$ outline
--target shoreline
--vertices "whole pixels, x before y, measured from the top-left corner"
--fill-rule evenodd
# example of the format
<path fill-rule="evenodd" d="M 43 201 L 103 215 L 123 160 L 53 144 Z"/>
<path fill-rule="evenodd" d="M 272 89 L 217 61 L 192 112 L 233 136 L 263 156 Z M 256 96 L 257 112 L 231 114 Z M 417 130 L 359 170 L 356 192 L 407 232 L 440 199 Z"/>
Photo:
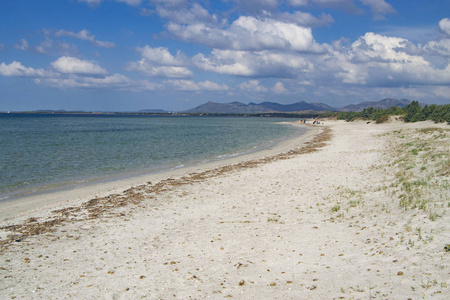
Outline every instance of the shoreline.
<path fill-rule="evenodd" d="M 301 146 L 313 138 L 321 130 L 319 126 L 305 126 L 296 122 L 288 122 L 293 126 L 307 129 L 306 132 L 297 136 L 283 140 L 273 146 L 230 157 L 223 159 L 210 161 L 198 164 L 152 173 L 122 177 L 121 175 L 111 180 L 114 176 L 105 181 L 99 180 L 93 183 L 88 183 L 65 188 L 22 195 L 6 200 L 0 201 L 0 224 L 5 225 L 11 222 L 19 222 L 24 220 L 31 214 L 36 214 L 37 217 L 42 217 L 49 214 L 51 210 L 62 209 L 66 206 L 80 205 L 84 202 L 97 197 L 102 197 L 112 194 L 120 193 L 130 188 L 151 182 L 157 182 L 174 177 L 180 177 L 195 172 L 200 172 L 225 166 L 244 162 L 268 156 L 280 154 Z"/>
<path fill-rule="evenodd" d="M 111 194 L 91 199 L 80 207 L 68 206 L 53 212 L 54 219 L 28 219 L 19 226 L 1 229 L 18 234 L 0 253 L 1 276 L 0 293 L 4 298 L 43 298 L 176 299 L 232 298 L 245 299 L 419 299 L 448 299 L 450 295 L 449 207 L 450 127 L 446 124 L 393 122 L 385 124 L 361 122 L 326 121 L 320 133 L 311 137 L 304 147 L 271 156 L 172 177 L 134 187 L 117 194 Z"/>
<path fill-rule="evenodd" d="M 33 130 L 46 133 L 41 140 L 35 138 L 36 134 L 15 139 L 13 134 L 7 136 L 4 162 L 11 167 L 2 171 L 5 181 L 1 183 L 0 202 L 56 191 L 62 191 L 93 184 L 119 180 L 143 175 L 160 173 L 187 166 L 193 166 L 207 162 L 224 159 L 228 156 L 236 156 L 264 149 L 302 132 L 285 119 L 260 120 L 248 121 L 243 118 L 208 118 L 187 118 L 183 117 L 165 118 L 121 118 L 116 117 L 112 118 L 117 124 L 111 124 L 108 118 L 53 118 L 42 118 L 41 127 Z M 61 130 L 47 130 L 54 119 L 58 124 L 68 121 L 67 125 L 59 126 Z M 12 130 L 22 118 L 5 123 Z M 25 155 L 34 147 L 39 147 L 40 151 L 35 155 Z M 23 119 L 28 127 L 38 118 Z M 187 130 L 171 131 L 167 128 L 175 128 L 181 125 Z M 105 135 L 102 128 L 108 124 L 112 127 Z M 198 134 L 194 127 L 203 124 L 209 128 L 199 129 Z M 20 159 L 9 158 L 11 153 L 16 153 L 15 149 L 20 149 L 14 157 L 20 157 Z M 89 126 L 92 134 L 85 134 L 85 126 Z M 67 126 L 71 128 L 66 139 L 64 132 Z M 50 136 L 54 136 L 55 141 L 45 140 Z M 259 134 L 261 124 L 265 129 Z M 205 138 L 212 133 L 215 138 Z M 244 133 L 251 134 L 244 139 Z M 85 120 L 90 125 L 82 125 Z M 250 128 L 245 128 L 248 122 Z M 183 132 L 183 137 L 178 136 Z"/>

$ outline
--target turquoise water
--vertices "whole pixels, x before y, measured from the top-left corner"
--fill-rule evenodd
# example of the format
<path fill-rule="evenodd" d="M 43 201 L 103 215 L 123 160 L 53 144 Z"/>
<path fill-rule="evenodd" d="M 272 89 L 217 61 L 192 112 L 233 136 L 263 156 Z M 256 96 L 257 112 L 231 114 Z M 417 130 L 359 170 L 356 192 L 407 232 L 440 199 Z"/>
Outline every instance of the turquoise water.
<path fill-rule="evenodd" d="M 171 169 L 229 157 L 268 147 L 282 140 L 303 133 L 298 127 L 279 123 L 294 120 L 273 118 L 153 116 L 105 115 L 7 114 L 0 114 L 0 200 L 5 200 L 15 195 L 30 193 L 100 180 L 106 180 L 119 176 L 131 176 L 141 174 L 158 172 Z"/>

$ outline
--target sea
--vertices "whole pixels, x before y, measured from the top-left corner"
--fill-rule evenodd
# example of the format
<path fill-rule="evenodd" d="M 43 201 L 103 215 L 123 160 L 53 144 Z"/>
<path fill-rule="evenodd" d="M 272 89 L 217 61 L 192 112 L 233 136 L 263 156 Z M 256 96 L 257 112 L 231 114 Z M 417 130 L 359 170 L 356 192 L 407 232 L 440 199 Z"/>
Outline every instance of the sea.
<path fill-rule="evenodd" d="M 146 174 L 151 174 L 228 158 L 262 150 L 271 147 L 284 140 L 303 134 L 307 130 L 288 123 L 296 119 L 261 117 L 168 116 L 117 114 L 67 114 L 23 113 L 1 113 L 0 118 L 0 202 L 32 194 L 76 187 L 101 181 L 109 181 Z"/>

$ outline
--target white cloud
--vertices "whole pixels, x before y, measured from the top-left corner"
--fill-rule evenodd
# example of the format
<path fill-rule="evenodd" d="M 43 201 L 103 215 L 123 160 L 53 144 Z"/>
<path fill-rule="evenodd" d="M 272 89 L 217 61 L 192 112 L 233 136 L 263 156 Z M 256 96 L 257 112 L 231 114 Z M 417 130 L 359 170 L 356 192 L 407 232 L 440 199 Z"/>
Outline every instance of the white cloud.
<path fill-rule="evenodd" d="M 425 50 L 427 54 L 434 55 L 441 57 L 450 57 L 450 39 L 442 39 L 444 40 L 436 41 L 431 41 L 424 46 L 424 50 Z"/>
<path fill-rule="evenodd" d="M 354 0 L 287 0 L 288 4 L 294 6 L 305 6 L 309 5 L 316 4 L 322 7 L 326 7 L 335 8 L 341 9 L 349 13 L 356 14 L 361 14 L 364 12 L 354 4 Z M 395 13 L 396 11 L 391 5 L 384 0 L 357 0 L 364 5 L 368 6 L 371 10 L 374 16 L 374 19 L 384 19 L 385 14 Z"/>
<path fill-rule="evenodd" d="M 43 84 L 57 88 L 117 88 L 115 89 L 123 88 L 127 88 L 131 85 L 131 80 L 124 76 L 120 74 L 115 74 L 107 76 L 101 77 L 90 77 L 74 75 L 72 74 L 65 78 L 59 78 L 55 77 L 53 78 L 35 79 L 35 82 L 39 84 Z"/>
<path fill-rule="evenodd" d="M 168 49 L 163 47 L 153 48 L 147 45 L 142 48 L 138 48 L 138 51 L 141 52 L 143 58 L 153 63 L 157 63 L 161 65 L 165 65 L 178 66 L 184 65 L 187 57 L 179 51 L 178 51 L 176 56 L 173 56 L 168 50 Z"/>
<path fill-rule="evenodd" d="M 432 88 L 431 86 L 432 92 L 435 96 L 445 98 L 450 100 L 450 86 L 433 86 Z M 425 96 L 424 98 L 426 98 Z"/>
<path fill-rule="evenodd" d="M 276 82 L 273 88 L 273 91 L 278 94 L 286 94 L 288 91 L 287 90 L 284 86 L 282 82 Z"/>
<path fill-rule="evenodd" d="M 379 86 L 397 86 L 405 84 L 446 84 L 450 83 L 450 64 L 443 68 L 439 68 L 433 65 L 422 56 L 420 54 L 422 50 L 407 40 L 402 38 L 388 37 L 372 33 L 367 33 L 351 45 L 351 47 L 340 52 L 334 52 L 326 61 L 324 65 L 326 70 L 330 72 L 334 72 L 339 79 L 344 83 L 363 85 Z"/>
<path fill-rule="evenodd" d="M 292 53 L 268 51 L 252 52 L 243 51 L 221 50 L 214 49 L 209 58 L 200 53 L 193 58 L 195 65 L 201 69 L 218 73 L 223 74 L 242 76 L 267 77 L 295 77 L 298 73 L 309 72 L 314 66 L 306 60 L 303 56 L 294 52 Z"/>
<path fill-rule="evenodd" d="M 52 67 L 58 71 L 62 73 L 71 74 L 76 74 L 97 75 L 102 75 L 107 73 L 107 71 L 91 61 L 81 60 L 77 58 L 73 57 L 64 56 L 51 63 Z"/>
<path fill-rule="evenodd" d="M 179 52 L 174 57 L 167 49 L 162 47 L 154 48 L 147 46 L 138 49 L 142 56 L 141 60 L 136 62 L 132 62 L 127 66 L 127 70 L 132 71 L 138 71 L 148 76 L 156 77 L 179 78 L 188 78 L 193 76 L 193 73 L 186 67 L 188 58 L 183 53 Z"/>
<path fill-rule="evenodd" d="M 20 62 L 14 61 L 10 64 L 0 63 L 0 76 L 17 77 L 33 77 L 35 83 L 61 89 L 70 88 L 79 88 L 110 89 L 136 91 L 151 90 L 164 87 L 161 84 L 153 83 L 147 80 L 142 80 L 134 81 L 121 74 L 114 74 L 108 75 L 105 70 L 90 62 L 68 57 L 62 57 L 51 64 L 55 69 L 61 73 L 28 67 L 23 66 Z M 211 82 L 209 89 L 213 90 L 225 87 L 217 85 L 215 88 Z M 208 82 L 198 84 L 204 89 L 208 89 Z"/>
<path fill-rule="evenodd" d="M 278 5 L 279 5 L 278 0 L 251 0 L 253 1 L 245 0 L 231 0 L 234 2 L 240 7 L 240 9 L 247 11 L 251 13 L 258 13 L 264 10 L 267 10 L 272 11 L 276 9 Z"/>
<path fill-rule="evenodd" d="M 307 52 L 313 52 L 317 53 L 323 51 L 323 47 L 316 43 L 314 39 L 310 28 L 302 27 L 295 24 L 282 22 L 271 19 L 266 19 L 262 20 L 251 17 L 241 16 L 236 20 L 225 30 L 199 23 L 190 25 L 181 25 L 170 23 L 168 26 L 169 31 L 177 37 L 186 41 L 200 43 L 214 48 L 253 51 L 273 49 L 280 49 Z"/>
<path fill-rule="evenodd" d="M 80 2 L 84 2 L 90 5 L 98 5 L 103 1 L 101 0 L 77 0 Z"/>
<path fill-rule="evenodd" d="M 385 2 L 385 0 L 358 0 L 361 2 L 365 5 L 369 6 L 371 9 L 374 15 L 374 19 L 380 20 L 381 19 L 385 19 L 384 15 L 386 14 L 395 13 L 396 11 L 391 5 Z"/>
<path fill-rule="evenodd" d="M 160 17 L 169 19 L 172 22 L 179 24 L 185 24 L 206 23 L 210 23 L 214 24 L 218 22 L 218 18 L 214 15 L 210 15 L 208 11 L 199 4 L 194 2 L 189 8 L 182 7 L 175 10 L 172 6 L 163 6 L 161 5 L 156 7 L 156 11 Z"/>
<path fill-rule="evenodd" d="M 21 39 L 15 46 L 16 49 L 23 50 L 27 50 L 29 48 L 29 44 L 27 40 L 23 39 Z"/>
<path fill-rule="evenodd" d="M 8 65 L 4 63 L 0 63 L 0 75 L 3 76 L 16 76 L 23 77 L 41 77 L 48 76 L 52 75 L 52 73 L 44 70 L 45 69 L 37 69 L 23 66 L 20 62 L 14 61 Z"/>
<path fill-rule="evenodd" d="M 56 36 L 67 36 L 75 38 L 81 40 L 88 41 L 93 45 L 97 47 L 109 48 L 113 48 L 115 47 L 115 43 L 103 41 L 99 41 L 95 40 L 95 36 L 90 34 L 88 30 L 83 29 L 79 32 L 73 32 L 65 30 L 60 30 L 55 33 Z"/>
<path fill-rule="evenodd" d="M 137 6 L 141 4 L 142 0 L 115 0 L 118 2 L 122 2 L 132 6 Z M 92 6 L 96 6 L 100 4 L 103 0 L 77 0 L 80 2 L 84 2 Z"/>
<path fill-rule="evenodd" d="M 450 36 L 450 19 L 448 18 L 443 18 L 439 23 L 439 27 L 442 32 L 449 36 Z"/>
<path fill-rule="evenodd" d="M 267 88 L 264 88 L 266 87 L 260 85 L 258 80 L 249 80 L 248 82 L 244 82 L 241 84 L 239 86 L 240 89 L 245 91 L 248 92 L 267 92 Z"/>
<path fill-rule="evenodd" d="M 54 41 L 50 38 L 48 33 L 44 29 L 44 39 L 39 44 L 35 45 L 30 45 L 26 39 L 21 39 L 16 45 L 15 43 L 15 48 L 20 50 L 34 52 L 41 54 L 55 54 L 57 53 L 65 55 L 72 55 L 77 53 L 77 49 L 74 45 L 64 42 Z"/>
<path fill-rule="evenodd" d="M 139 65 L 136 63 L 132 63 L 128 69 L 129 70 L 134 70 L 141 71 L 144 75 L 153 77 L 174 78 L 188 78 L 193 76 L 193 73 L 188 69 L 184 67 L 166 66 L 152 66 L 143 64 Z"/>
<path fill-rule="evenodd" d="M 159 5 L 163 5 L 169 7 L 175 7 L 183 5 L 187 3 L 189 1 L 185 0 L 150 0 L 151 3 Z"/>
<path fill-rule="evenodd" d="M 196 82 L 189 80 L 169 80 L 169 81 L 164 82 L 170 86 L 174 87 L 179 90 L 190 91 L 199 91 L 203 90 L 216 91 L 224 91 L 229 90 L 228 86 L 224 84 L 221 85 L 210 81 Z"/>
<path fill-rule="evenodd" d="M 316 27 L 321 26 L 328 25 L 334 22 L 333 16 L 324 13 L 318 17 L 313 16 L 312 14 L 299 11 L 294 11 L 296 12 L 290 13 L 286 12 L 273 14 L 269 14 L 272 19 L 280 21 L 287 23 L 291 23 L 295 24 L 299 26 L 308 27 Z"/>
<path fill-rule="evenodd" d="M 308 5 L 309 0 L 288 0 L 288 4 L 294 6 L 304 6 Z"/>
<path fill-rule="evenodd" d="M 309 0 L 310 4 L 314 3 L 322 7 L 326 7 L 335 8 L 342 10 L 348 13 L 355 14 L 362 14 L 363 12 L 361 9 L 354 4 L 354 0 Z"/>
<path fill-rule="evenodd" d="M 118 2 L 122 2 L 132 6 L 137 6 L 141 4 L 142 0 L 117 0 Z"/>

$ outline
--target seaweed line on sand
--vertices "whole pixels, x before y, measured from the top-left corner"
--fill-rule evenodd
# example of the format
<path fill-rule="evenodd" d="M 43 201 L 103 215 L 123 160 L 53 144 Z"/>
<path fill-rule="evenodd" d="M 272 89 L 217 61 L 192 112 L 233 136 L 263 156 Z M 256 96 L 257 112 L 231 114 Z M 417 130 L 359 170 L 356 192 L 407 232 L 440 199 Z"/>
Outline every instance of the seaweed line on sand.
<path fill-rule="evenodd" d="M 237 170 L 255 167 L 265 163 L 281 160 L 288 159 L 294 156 L 314 152 L 325 146 L 327 141 L 331 140 L 331 129 L 327 128 L 323 128 L 321 132 L 314 137 L 310 142 L 306 142 L 303 146 L 289 151 L 288 152 L 220 167 L 213 169 L 197 173 L 192 173 L 176 179 L 170 178 L 161 181 L 154 184 L 150 183 L 129 188 L 121 193 L 108 195 L 109 196 L 94 198 L 78 206 L 74 206 L 52 211 L 54 215 L 45 221 L 40 221 L 36 218 L 32 217 L 19 224 L 8 225 L 0 227 L 0 230 L 12 232 L 5 239 L 0 241 L 0 253 L 8 248 L 8 245 L 15 241 L 20 242 L 32 236 L 53 232 L 56 230 L 56 226 L 71 222 L 76 222 L 90 220 L 105 217 L 124 216 L 124 213 L 113 213 L 112 210 L 117 208 L 126 206 L 131 204 L 135 205 L 147 199 L 155 199 L 159 193 L 172 190 L 180 186 L 189 184 L 222 175 Z"/>

